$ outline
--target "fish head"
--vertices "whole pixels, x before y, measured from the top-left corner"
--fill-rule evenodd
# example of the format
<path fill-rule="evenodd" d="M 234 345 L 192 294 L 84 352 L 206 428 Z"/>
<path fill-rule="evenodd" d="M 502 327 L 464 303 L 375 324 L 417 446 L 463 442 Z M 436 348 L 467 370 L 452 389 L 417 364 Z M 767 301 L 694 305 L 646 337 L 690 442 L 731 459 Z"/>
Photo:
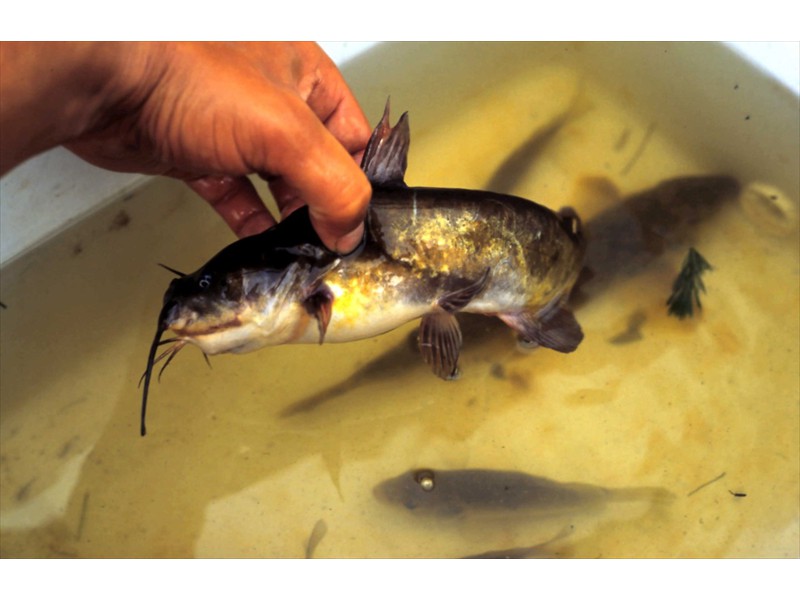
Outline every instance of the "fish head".
<path fill-rule="evenodd" d="M 175 339 L 195 345 L 205 353 L 210 355 L 228 352 L 243 352 L 269 344 L 276 332 L 281 330 L 280 321 L 286 317 L 279 311 L 279 306 L 284 305 L 292 289 L 285 283 L 292 278 L 287 277 L 289 269 L 283 271 L 262 269 L 256 272 L 246 272 L 240 269 L 220 270 L 205 266 L 196 272 L 172 281 L 165 294 L 158 329 L 175 335 Z"/>
<path fill-rule="evenodd" d="M 373 494 L 379 501 L 389 504 L 400 505 L 411 511 L 422 512 L 422 513 L 436 511 L 442 502 L 440 481 L 436 474 L 431 469 L 423 468 L 410 470 L 396 477 L 388 479 L 378 484 L 373 490 Z"/>
<path fill-rule="evenodd" d="M 307 261 L 297 260 L 279 266 L 280 259 L 272 266 L 263 265 L 256 269 L 244 268 L 221 270 L 209 264 L 189 275 L 173 280 L 165 294 L 159 325 L 160 330 L 174 334 L 175 339 L 195 345 L 207 355 L 248 352 L 269 345 L 276 345 L 295 341 L 305 333 L 310 316 L 303 302 L 325 271 Z"/>
<path fill-rule="evenodd" d="M 244 275 L 239 269 L 221 270 L 206 265 L 196 272 L 173 280 L 165 293 L 159 323 L 160 330 L 174 334 L 176 339 L 194 344 L 207 354 L 216 354 L 235 350 L 241 343 L 241 330 L 244 324 L 243 318 L 248 311 L 248 304 L 243 288 Z"/>
<path fill-rule="evenodd" d="M 268 345 L 275 345 L 294 341 L 307 323 L 309 314 L 305 302 L 323 275 L 338 262 L 338 258 L 324 247 L 311 227 L 306 210 L 298 210 L 277 226 L 257 235 L 239 240 L 225 248 L 194 273 L 173 279 L 164 296 L 160 327 L 174 334 L 176 338 L 194 344 L 207 354 L 230 352 L 247 352 Z"/>
<path fill-rule="evenodd" d="M 239 240 L 226 247 L 194 273 L 173 279 L 165 293 L 143 380 L 142 434 L 144 434 L 144 417 L 149 385 L 155 363 L 164 358 L 167 365 L 176 352 L 188 344 L 195 345 L 207 355 L 248 352 L 269 345 L 276 345 L 298 340 L 307 333 L 309 321 L 320 312 L 317 308 L 325 292 L 320 283 L 323 276 L 338 263 L 338 257 L 324 247 L 310 224 L 306 208 L 296 210 L 278 225 L 262 233 Z M 157 357 L 158 347 L 169 342 L 174 345 Z M 169 339 L 161 340 L 165 333 L 174 334 Z"/>

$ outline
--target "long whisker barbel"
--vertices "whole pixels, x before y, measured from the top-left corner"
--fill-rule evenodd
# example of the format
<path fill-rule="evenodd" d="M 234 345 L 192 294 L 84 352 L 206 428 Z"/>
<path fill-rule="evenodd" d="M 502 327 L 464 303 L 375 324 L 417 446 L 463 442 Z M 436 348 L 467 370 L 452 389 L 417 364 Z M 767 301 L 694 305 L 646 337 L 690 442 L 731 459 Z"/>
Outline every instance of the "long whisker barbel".
<path fill-rule="evenodd" d="M 181 277 L 183 277 L 187 275 L 175 269 L 161 263 L 158 263 L 159 266 L 172 273 Z"/>
<path fill-rule="evenodd" d="M 166 367 L 167 367 L 175 356 L 188 342 L 181 340 L 172 346 L 163 353 L 157 358 L 155 362 L 158 362 L 166 356 L 166 360 L 162 366 L 159 372 L 157 379 L 160 383 L 161 376 Z"/>
<path fill-rule="evenodd" d="M 161 340 L 161 337 L 167 329 L 167 324 L 168 316 L 173 307 L 172 303 L 165 303 L 159 315 L 157 329 L 150 347 L 146 368 L 143 377 L 144 382 L 141 411 L 140 434 L 142 436 L 146 435 L 146 424 L 145 426 L 148 393 L 154 365 L 167 356 L 172 357 L 181 348 L 187 343 L 185 341 L 177 339 Z M 158 348 L 162 345 L 170 342 L 175 342 L 175 344 L 157 357 Z"/>

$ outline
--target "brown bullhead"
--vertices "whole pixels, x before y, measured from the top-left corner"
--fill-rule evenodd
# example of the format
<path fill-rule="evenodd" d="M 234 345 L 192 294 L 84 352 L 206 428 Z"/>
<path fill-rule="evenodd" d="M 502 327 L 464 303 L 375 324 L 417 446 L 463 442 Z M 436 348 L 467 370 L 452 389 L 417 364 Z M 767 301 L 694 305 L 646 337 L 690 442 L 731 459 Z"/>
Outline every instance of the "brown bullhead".
<path fill-rule="evenodd" d="M 453 314 L 459 311 L 495 315 L 515 330 L 526 343 L 572 353 L 584 337 L 579 325 L 564 305 L 581 269 L 584 247 L 579 218 L 570 208 L 557 213 L 526 199 L 482 191 L 409 187 L 404 182 L 410 136 L 406 112 L 394 127 L 389 127 L 389 105 L 366 147 L 362 167 L 374 187 L 362 242 L 355 252 L 342 257 L 326 249 L 312 228 L 306 207 L 297 210 L 268 231 L 232 243 L 194 273 L 174 279 L 166 292 L 144 375 L 142 435 L 148 390 L 154 364 L 166 356 L 168 362 L 187 342 L 198 346 L 206 355 L 249 352 L 269 345 L 352 341 L 382 334 L 415 319 L 422 318 L 418 341 L 422 356 L 440 378 L 454 379 L 463 337 Z M 157 358 L 158 345 L 172 342 L 173 346 Z M 167 330 L 175 337 L 160 340 Z"/>
<path fill-rule="evenodd" d="M 512 512 L 531 517 L 548 517 L 598 509 L 613 501 L 660 501 L 670 499 L 670 493 L 660 488 L 636 488 L 614 489 L 580 483 L 562 483 L 554 480 L 515 471 L 475 469 L 449 470 L 414 469 L 378 484 L 373 491 L 376 498 L 386 503 L 402 506 L 416 514 L 441 517 L 505 515 Z"/>

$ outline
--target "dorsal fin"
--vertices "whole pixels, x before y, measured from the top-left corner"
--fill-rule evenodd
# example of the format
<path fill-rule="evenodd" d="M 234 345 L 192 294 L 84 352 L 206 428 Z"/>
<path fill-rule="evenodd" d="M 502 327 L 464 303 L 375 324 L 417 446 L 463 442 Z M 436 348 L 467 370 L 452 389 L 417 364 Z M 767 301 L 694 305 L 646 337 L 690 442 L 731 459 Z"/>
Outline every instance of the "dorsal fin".
<path fill-rule="evenodd" d="M 371 183 L 376 187 L 406 187 L 404 176 L 407 165 L 407 156 L 410 140 L 410 132 L 408 122 L 408 113 L 404 113 L 393 128 L 389 125 L 390 103 L 388 99 L 384 113 L 379 123 L 373 132 L 364 154 L 362 162 L 362 169 Z"/>

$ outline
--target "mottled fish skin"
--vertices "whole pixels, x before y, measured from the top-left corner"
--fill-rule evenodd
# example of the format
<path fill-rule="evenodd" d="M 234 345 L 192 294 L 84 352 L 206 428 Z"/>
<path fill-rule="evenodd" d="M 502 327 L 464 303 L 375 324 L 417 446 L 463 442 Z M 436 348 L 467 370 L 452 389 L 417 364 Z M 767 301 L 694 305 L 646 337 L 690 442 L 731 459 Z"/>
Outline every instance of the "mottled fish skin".
<path fill-rule="evenodd" d="M 549 209 L 523 199 L 480 191 L 426 188 L 376 191 L 369 210 L 367 242 L 359 256 L 341 261 L 324 279 L 335 293 L 332 319 L 326 334 L 326 341 L 346 341 L 385 332 L 432 311 L 439 299 L 480 279 L 488 271 L 486 286 L 460 311 L 484 314 L 497 314 L 526 309 L 538 311 L 568 293 L 580 270 L 583 253 L 579 238 Z"/>
<path fill-rule="evenodd" d="M 516 331 L 524 342 L 572 353 L 584 337 L 579 324 L 564 306 L 581 269 L 584 251 L 580 220 L 571 208 L 556 212 L 525 199 L 483 191 L 408 187 L 403 180 L 410 137 L 406 114 L 391 128 L 387 108 L 367 147 L 362 167 L 374 187 L 361 246 L 348 256 L 338 256 L 325 248 L 311 225 L 307 207 L 300 208 L 271 229 L 229 245 L 196 272 L 174 279 L 166 292 L 144 378 L 142 433 L 149 384 L 155 362 L 166 356 L 168 362 L 187 342 L 197 346 L 206 354 L 249 352 L 268 345 L 351 341 L 379 335 L 422 316 L 418 345 L 423 358 L 439 378 L 454 379 L 463 336 L 453 313 L 468 312 L 497 316 Z M 162 333 L 172 333 L 175 345 L 157 358 Z"/>
<path fill-rule="evenodd" d="M 642 488 L 612 489 L 580 483 L 565 483 L 521 472 L 483 469 L 449 470 L 413 469 L 399 476 L 387 480 L 374 487 L 374 496 L 382 502 L 403 507 L 415 514 L 445 518 L 466 515 L 488 515 L 519 512 L 532 517 L 545 517 L 579 512 L 599 508 L 611 501 L 659 500 L 669 498 L 669 493 L 659 488 Z"/>

